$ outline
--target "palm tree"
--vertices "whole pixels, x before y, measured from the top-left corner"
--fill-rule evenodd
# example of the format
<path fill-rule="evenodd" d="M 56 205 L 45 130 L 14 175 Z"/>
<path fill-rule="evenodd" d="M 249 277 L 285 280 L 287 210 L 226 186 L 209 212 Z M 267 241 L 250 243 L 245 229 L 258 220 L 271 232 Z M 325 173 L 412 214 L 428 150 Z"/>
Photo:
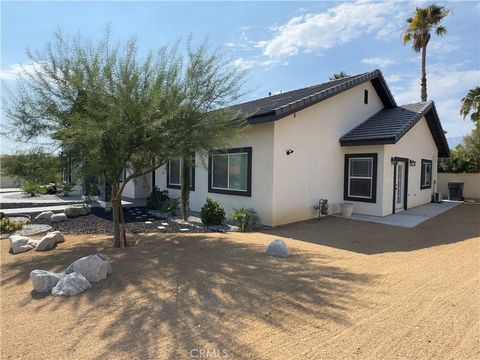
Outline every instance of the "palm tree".
<path fill-rule="evenodd" d="M 337 80 L 343 78 L 351 76 L 346 73 L 347 72 L 342 71 L 339 73 L 337 73 L 333 74 L 330 78 L 329 76 L 329 80 Z"/>
<path fill-rule="evenodd" d="M 465 118 L 469 113 L 472 121 L 475 122 L 480 123 L 480 86 L 470 90 L 467 94 L 461 101 L 461 105 L 460 114 Z"/>
<path fill-rule="evenodd" d="M 403 37 L 403 43 L 404 45 L 412 40 L 412 48 L 416 53 L 421 52 L 422 56 L 421 95 L 421 101 L 427 101 L 426 59 L 426 52 L 427 46 L 431 38 L 431 31 L 434 30 L 436 35 L 441 36 L 447 33 L 446 28 L 440 24 L 443 19 L 450 14 L 451 11 L 443 6 L 433 4 L 423 8 L 417 7 L 415 17 L 407 19 L 408 24 Z"/>

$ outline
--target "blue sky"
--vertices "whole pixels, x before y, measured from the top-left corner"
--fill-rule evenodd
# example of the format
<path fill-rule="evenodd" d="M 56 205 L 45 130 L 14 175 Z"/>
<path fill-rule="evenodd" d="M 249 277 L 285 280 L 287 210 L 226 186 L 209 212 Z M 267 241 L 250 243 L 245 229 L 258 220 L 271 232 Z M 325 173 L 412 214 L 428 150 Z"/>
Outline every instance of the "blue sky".
<path fill-rule="evenodd" d="M 60 29 L 69 36 L 80 32 L 83 36 L 98 39 L 108 23 L 115 38 L 124 39 L 136 34 L 142 50 L 154 49 L 192 34 L 198 41 L 208 36 L 213 47 L 223 46 L 232 59 L 232 65 L 248 70 L 247 94 L 246 100 L 265 96 L 270 92 L 285 91 L 327 81 L 330 75 L 341 70 L 354 74 L 380 68 L 399 104 L 419 101 L 420 57 L 400 41 L 406 18 L 413 15 L 415 7 L 430 4 L 422 1 L 406 2 L 374 2 L 361 0 L 346 2 L 178 2 L 173 3 L 151 2 L 1 2 L 1 53 L 0 78 L 3 82 L 2 97 L 5 87 L 14 87 L 20 65 L 31 66 L 25 52 L 26 47 L 34 49 L 42 48 L 52 37 L 53 31 Z M 477 2 L 469 1 L 455 2 L 439 2 L 454 11 L 445 22 L 448 32 L 446 36 L 432 39 L 429 45 L 427 62 L 429 99 L 435 100 L 440 118 L 449 138 L 462 137 L 474 127 L 468 119 L 464 120 L 458 115 L 460 100 L 470 88 L 480 85 L 480 7 Z M 26 146 L 1 137 L 1 153 L 9 153 Z M 1 125 L 9 123 L 2 112 Z"/>

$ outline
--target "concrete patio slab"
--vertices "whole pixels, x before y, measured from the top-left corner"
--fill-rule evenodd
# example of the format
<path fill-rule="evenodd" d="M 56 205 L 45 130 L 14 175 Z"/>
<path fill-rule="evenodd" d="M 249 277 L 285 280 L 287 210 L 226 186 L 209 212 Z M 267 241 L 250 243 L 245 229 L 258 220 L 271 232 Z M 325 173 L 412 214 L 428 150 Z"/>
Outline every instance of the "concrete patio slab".
<path fill-rule="evenodd" d="M 426 204 L 407 210 L 394 214 L 383 217 L 358 214 L 353 213 L 350 219 L 370 222 L 388 225 L 410 228 L 413 228 L 421 223 L 457 206 L 463 202 L 456 201 L 444 201 L 441 203 L 432 203 Z M 333 215 L 335 216 L 342 217 L 341 215 Z"/>

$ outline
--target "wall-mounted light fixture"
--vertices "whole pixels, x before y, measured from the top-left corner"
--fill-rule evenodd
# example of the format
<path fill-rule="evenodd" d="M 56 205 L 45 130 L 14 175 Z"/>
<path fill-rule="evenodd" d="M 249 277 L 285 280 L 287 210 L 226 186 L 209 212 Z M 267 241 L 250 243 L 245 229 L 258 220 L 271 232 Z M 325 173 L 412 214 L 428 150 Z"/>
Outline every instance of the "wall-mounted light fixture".
<path fill-rule="evenodd" d="M 291 155 L 294 151 L 295 150 L 289 149 L 287 150 L 286 151 L 286 155 Z"/>
<path fill-rule="evenodd" d="M 392 165 L 397 165 L 397 161 L 398 162 L 396 158 L 395 157 L 391 157 L 391 161 Z"/>
<path fill-rule="evenodd" d="M 415 167 L 416 166 L 416 162 L 415 161 L 410 159 L 409 161 L 409 165 L 412 167 Z"/>

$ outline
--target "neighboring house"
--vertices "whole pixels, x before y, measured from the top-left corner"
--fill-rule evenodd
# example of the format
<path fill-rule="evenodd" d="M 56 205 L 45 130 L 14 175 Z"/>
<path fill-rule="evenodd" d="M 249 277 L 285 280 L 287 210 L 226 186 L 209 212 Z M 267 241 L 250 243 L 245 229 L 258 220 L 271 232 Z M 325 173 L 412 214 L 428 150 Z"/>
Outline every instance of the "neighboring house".
<path fill-rule="evenodd" d="M 433 102 L 428 102 L 397 106 L 380 70 L 371 72 L 349 77 L 240 104 L 235 107 L 250 115 L 248 119 L 250 126 L 239 141 L 228 149 L 215 149 L 208 154 L 196 154 L 192 174 L 191 209 L 199 212 L 207 197 L 218 200 L 227 212 L 242 207 L 256 209 L 265 225 L 276 226 L 312 218 L 319 215 L 314 208 L 320 199 L 328 199 L 331 213 L 338 213 L 340 202 L 354 203 L 354 213 L 383 216 L 430 202 L 436 186 L 438 158 L 449 156 L 449 148 Z M 168 189 L 172 196 L 180 196 L 180 160 L 173 160 L 164 167 L 157 169 L 147 182 L 162 189 Z M 144 182 L 137 182 L 142 188 L 141 194 L 145 195 Z"/>

